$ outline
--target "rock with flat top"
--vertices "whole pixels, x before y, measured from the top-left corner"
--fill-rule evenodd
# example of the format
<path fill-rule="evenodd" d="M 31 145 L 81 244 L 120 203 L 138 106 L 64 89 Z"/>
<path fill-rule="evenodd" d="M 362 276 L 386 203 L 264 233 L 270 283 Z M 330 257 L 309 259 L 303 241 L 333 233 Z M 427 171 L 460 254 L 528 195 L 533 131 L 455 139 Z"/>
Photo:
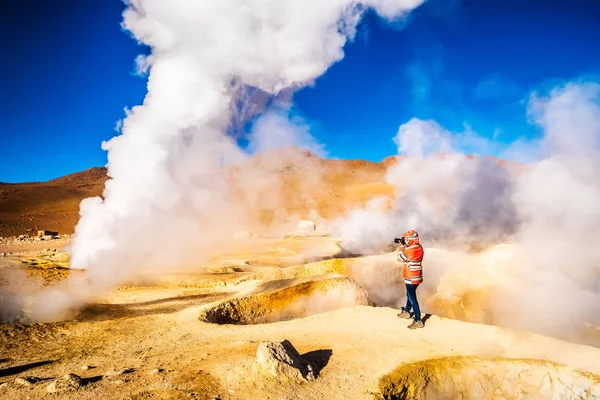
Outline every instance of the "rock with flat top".
<path fill-rule="evenodd" d="M 257 363 L 258 371 L 265 375 L 280 378 L 286 378 L 292 380 L 304 380 L 311 381 L 316 379 L 316 374 L 313 366 L 299 354 L 292 344 L 287 340 L 280 342 L 261 342 L 257 350 Z"/>
<path fill-rule="evenodd" d="M 19 377 L 15 379 L 14 383 L 21 386 L 30 386 L 40 381 L 40 378 L 29 376 L 25 377 Z"/>

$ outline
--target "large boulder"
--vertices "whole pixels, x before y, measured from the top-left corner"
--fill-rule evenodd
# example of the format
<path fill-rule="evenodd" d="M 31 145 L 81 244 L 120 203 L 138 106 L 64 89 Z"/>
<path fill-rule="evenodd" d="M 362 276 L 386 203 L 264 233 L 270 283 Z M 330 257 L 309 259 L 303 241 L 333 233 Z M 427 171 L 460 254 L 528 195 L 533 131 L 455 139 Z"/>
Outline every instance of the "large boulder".
<path fill-rule="evenodd" d="M 303 358 L 288 340 L 280 342 L 261 342 L 257 350 L 257 370 L 264 375 L 292 380 L 302 380 L 311 381 L 316 379 L 316 372 L 314 367 L 307 360 Z"/>

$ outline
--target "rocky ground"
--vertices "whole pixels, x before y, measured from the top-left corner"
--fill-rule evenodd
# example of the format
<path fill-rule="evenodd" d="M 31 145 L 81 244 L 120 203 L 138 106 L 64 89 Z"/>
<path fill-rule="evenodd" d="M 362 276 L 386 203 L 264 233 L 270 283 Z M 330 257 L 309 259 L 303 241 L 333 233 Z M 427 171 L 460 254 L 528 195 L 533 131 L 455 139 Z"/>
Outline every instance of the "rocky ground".
<path fill-rule="evenodd" d="M 0 397 L 8 399 L 108 399 L 335 399 L 468 398 L 589 399 L 600 398 L 600 349 L 538 335 L 427 314 L 425 329 L 407 330 L 408 320 L 397 319 L 398 310 L 382 292 L 395 291 L 400 304 L 404 293 L 393 284 L 397 277 L 392 254 L 361 258 L 345 258 L 332 237 L 292 237 L 285 239 L 246 238 L 240 246 L 198 270 L 174 271 L 161 275 L 162 281 L 120 287 L 91 302 L 68 321 L 44 324 L 0 324 Z M 48 287 L 79 271 L 67 270 L 68 254 L 60 249 L 69 242 L 64 238 L 54 241 L 10 240 L 2 244 L 0 269 L 26 272 L 20 279 L 35 277 Z M 383 289 L 368 279 L 377 269 L 379 278 L 390 282 Z M 2 288 L 16 284 L 2 281 Z"/>
<path fill-rule="evenodd" d="M 23 235 L 8 237 L 0 237 L 0 256 L 8 256 L 14 253 L 29 253 L 37 251 L 63 250 L 71 241 L 71 235 L 64 234 L 55 236 L 32 236 L 23 234 Z"/>

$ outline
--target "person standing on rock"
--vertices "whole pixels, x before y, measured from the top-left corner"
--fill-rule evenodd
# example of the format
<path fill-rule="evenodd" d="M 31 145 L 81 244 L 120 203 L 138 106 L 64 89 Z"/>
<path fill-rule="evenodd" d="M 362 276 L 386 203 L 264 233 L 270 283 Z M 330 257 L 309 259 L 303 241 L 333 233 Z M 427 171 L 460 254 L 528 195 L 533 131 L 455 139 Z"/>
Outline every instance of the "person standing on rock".
<path fill-rule="evenodd" d="M 407 327 L 410 329 L 424 328 L 421 318 L 420 308 L 418 303 L 416 291 L 419 284 L 423 282 L 422 269 L 422 262 L 424 254 L 424 250 L 420 244 L 418 233 L 413 230 L 408 230 L 398 241 L 400 244 L 397 258 L 404 266 L 403 271 L 403 275 L 406 286 L 407 301 L 406 305 L 398 315 L 399 318 L 411 319 L 411 310 L 414 310 L 414 321 Z"/>

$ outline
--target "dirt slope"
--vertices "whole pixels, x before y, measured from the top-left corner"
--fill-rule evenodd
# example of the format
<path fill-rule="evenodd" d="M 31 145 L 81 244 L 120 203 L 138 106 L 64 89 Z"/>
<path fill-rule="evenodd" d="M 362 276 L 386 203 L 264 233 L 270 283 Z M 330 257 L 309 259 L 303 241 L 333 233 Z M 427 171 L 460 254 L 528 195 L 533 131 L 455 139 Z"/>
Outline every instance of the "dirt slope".
<path fill-rule="evenodd" d="M 308 151 L 295 147 L 289 147 L 280 150 L 261 153 L 237 165 L 230 166 L 226 171 L 228 181 L 234 190 L 235 204 L 243 208 L 244 214 L 257 216 L 259 224 L 263 226 L 283 224 L 294 218 L 331 219 L 344 215 L 348 209 L 362 206 L 375 196 L 380 195 L 390 198 L 394 195 L 393 187 L 385 183 L 385 174 L 388 167 L 394 160 L 388 159 L 378 163 L 361 160 L 339 160 L 323 159 Z"/>
<path fill-rule="evenodd" d="M 406 328 L 410 321 L 397 319 L 398 309 L 354 304 L 365 304 L 349 280 L 359 269 L 373 276 L 366 266 L 375 262 L 374 257 L 339 260 L 334 238 L 311 237 L 282 239 L 257 238 L 241 241 L 235 247 L 230 240 L 231 253 L 206 265 L 195 265 L 190 271 L 174 270 L 169 274 L 151 269 L 146 277 L 91 300 L 88 305 L 64 322 L 23 325 L 0 324 L 0 399 L 42 398 L 65 399 L 265 399 L 373 399 L 382 394 L 386 399 L 405 398 L 492 398 L 479 393 L 499 389 L 520 392 L 512 397 L 500 392 L 498 398 L 538 399 L 595 399 L 600 386 L 600 349 L 571 343 L 525 332 L 427 315 L 425 329 L 413 331 Z M 256 367 L 256 351 L 261 341 L 279 341 L 287 339 L 319 370 L 316 381 L 297 383 L 258 374 Z M 202 316 L 209 310 L 252 296 L 258 311 L 270 312 L 282 296 L 295 309 L 293 320 L 254 321 L 250 324 L 223 324 L 207 322 Z M 56 284 L 70 272 L 61 268 L 60 252 L 49 251 L 42 254 L 16 254 L 0 258 L 0 271 L 22 271 L 10 282 L 0 282 L 12 289 L 28 274 L 43 277 L 45 286 Z M 83 377 L 83 387 L 49 395 L 47 385 L 70 372 Z M 311 247 L 310 254 L 319 254 L 322 261 L 288 267 L 284 260 L 294 253 L 299 257 Z M 322 295 L 315 301 L 316 290 L 307 299 L 306 282 L 312 282 Z M 392 273 L 380 275 L 380 283 L 391 284 L 398 280 Z M 481 381 L 481 388 L 470 384 L 472 377 Z M 394 291 L 399 301 L 403 300 L 403 289 Z M 21 384 L 28 377 L 35 377 L 32 385 Z M 429 314 L 432 310 L 423 301 L 423 311 Z M 429 396 L 440 391 L 453 396 Z M 380 289 L 364 285 L 366 292 Z M 151 279 L 157 272 L 163 279 Z M 288 314 L 279 309 L 283 320 Z M 417 396 L 401 397 L 404 392 Z M 340 292 L 336 288 L 353 289 Z"/>
<path fill-rule="evenodd" d="M 361 160 L 342 160 L 324 159 L 302 148 L 291 146 L 282 149 L 260 153 L 239 163 L 222 168 L 222 177 L 231 191 L 232 203 L 242 215 L 252 215 L 252 223 L 265 228 L 282 225 L 300 219 L 326 220 L 343 216 L 349 209 L 360 207 L 376 196 L 383 196 L 392 199 L 395 195 L 394 188 L 385 182 L 386 171 L 392 164 L 403 161 L 401 156 L 388 157 L 378 163 Z M 42 183 L 0 184 L 0 236 L 10 236 L 34 232 L 39 229 L 55 230 L 61 233 L 72 233 L 78 220 L 79 203 L 86 197 L 101 196 L 106 179 L 106 168 L 94 168 Z M 505 161 L 487 157 L 506 167 Z M 471 155 L 468 159 L 477 159 Z"/>
<path fill-rule="evenodd" d="M 233 189 L 236 204 L 240 205 L 244 210 L 258 216 L 262 224 L 270 224 L 274 218 L 274 214 L 283 212 L 307 218 L 312 208 L 325 218 L 341 215 L 348 207 L 362 204 L 377 194 L 392 196 L 392 188 L 383 181 L 386 169 L 393 159 L 386 159 L 381 164 L 359 160 L 333 160 L 323 159 L 305 150 L 295 147 L 289 147 L 281 150 L 262 153 L 233 166 L 227 167 L 222 171 Z M 61 233 L 72 233 L 79 217 L 79 203 L 86 197 L 101 196 L 106 179 L 106 168 L 94 168 L 46 182 L 12 184 L 0 183 L 0 236 L 10 236 L 33 233 L 39 229 L 55 230 Z"/>
<path fill-rule="evenodd" d="M 117 398 L 122 399 L 179 399 L 186 398 L 213 399 L 371 399 L 379 390 L 379 379 L 405 363 L 440 357 L 478 355 L 489 359 L 492 367 L 496 357 L 517 358 L 516 364 L 524 358 L 548 360 L 598 374 L 600 370 L 596 361 L 600 355 L 600 350 L 526 333 L 522 333 L 489 326 L 466 323 L 432 316 L 428 321 L 426 330 L 413 331 L 406 329 L 406 322 L 395 317 L 398 310 L 360 306 L 342 309 L 301 319 L 269 324 L 240 326 L 207 324 L 197 320 L 202 304 L 221 300 L 227 293 L 208 293 L 197 290 L 166 290 L 161 294 L 140 289 L 121 291 L 118 303 L 94 305 L 81 315 L 78 322 L 47 325 L 36 330 L 32 328 L 4 332 L 2 336 L 11 340 L 0 345 L 10 352 L 10 358 L 1 366 L 8 375 L 1 380 L 8 383 L 2 390 L 6 399 L 37 398 L 45 396 L 47 383 L 67 373 L 74 373 L 88 379 L 85 389 L 63 394 L 53 398 L 70 399 Z M 320 374 L 317 380 L 309 384 L 296 384 L 261 378 L 255 371 L 256 350 L 260 341 L 289 339 L 302 354 L 319 358 Z M 32 375 L 48 380 L 25 388 L 13 384 L 14 377 Z M 116 376 L 107 376 L 107 371 L 133 368 L 132 372 Z M 23 372 L 9 374 L 11 367 L 25 365 Z M 89 370 L 81 370 L 86 364 L 96 367 Z"/>
<path fill-rule="evenodd" d="M 83 198 L 101 195 L 107 177 L 105 168 L 93 168 L 46 182 L 39 182 L 15 184 L 0 183 L 0 236 L 10 236 L 33 233 L 39 229 L 53 230 L 62 233 L 72 233 L 79 217 L 79 204 Z"/>

